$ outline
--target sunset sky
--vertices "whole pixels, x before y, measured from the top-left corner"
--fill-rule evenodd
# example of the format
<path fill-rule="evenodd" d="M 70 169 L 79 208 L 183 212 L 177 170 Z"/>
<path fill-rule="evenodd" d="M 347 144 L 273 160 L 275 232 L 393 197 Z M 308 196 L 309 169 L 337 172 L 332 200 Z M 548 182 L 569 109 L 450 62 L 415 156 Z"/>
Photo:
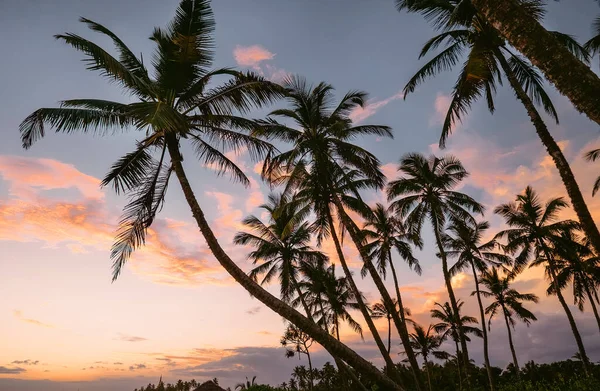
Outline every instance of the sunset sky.
<path fill-rule="evenodd" d="M 77 21 L 80 15 L 102 23 L 123 38 L 131 49 L 149 59 L 154 46 L 148 38 L 154 26 L 164 26 L 172 17 L 178 0 L 62 0 L 58 1 L 4 0 L 0 2 L 0 46 L 2 50 L 0 85 L 0 366 L 0 390 L 99 390 L 130 391 L 151 381 L 218 377 L 226 387 L 257 374 L 257 381 L 275 384 L 287 380 L 298 359 L 286 359 L 278 341 L 285 323 L 233 282 L 214 260 L 190 218 L 190 211 L 175 180 L 171 184 L 165 208 L 150 230 L 147 246 L 134 256 L 119 279 L 112 284 L 109 253 L 120 212 L 127 199 L 99 186 L 101 178 L 117 158 L 134 147 L 136 133 L 98 137 L 49 133 L 29 151 L 22 150 L 17 125 L 36 108 L 56 105 L 59 100 L 74 98 L 131 99 L 96 74 L 86 70 L 79 53 L 52 38 L 53 34 L 73 31 L 110 48 L 109 42 Z M 449 72 L 427 82 L 405 100 L 400 92 L 408 79 L 426 61 L 416 59 L 422 45 L 434 32 L 420 16 L 396 12 L 393 0 L 359 1 L 220 0 L 212 2 L 217 23 L 215 67 L 233 66 L 254 70 L 275 81 L 289 74 L 303 74 L 310 82 L 328 81 L 340 95 L 353 88 L 370 92 L 369 106 L 351 114 L 355 121 L 393 126 L 395 140 L 371 138 L 358 141 L 381 159 L 386 176 L 395 179 L 398 159 L 406 152 L 451 153 L 460 158 L 471 175 L 461 188 L 486 205 L 493 232 L 502 227 L 502 221 L 491 212 L 496 205 L 510 201 L 529 184 L 545 198 L 564 195 L 562 184 L 525 113 L 506 85 L 498 90 L 495 115 L 489 114 L 484 102 L 478 103 L 449 139 L 447 150 L 439 151 L 437 142 L 456 74 Z M 232 245 L 232 236 L 242 228 L 240 221 L 249 214 L 257 214 L 269 190 L 260 180 L 258 165 L 245 154 L 231 155 L 253 180 L 248 190 L 194 161 L 190 150 L 188 154 L 185 163 L 195 191 L 220 240 L 234 260 L 248 271 L 247 249 Z M 515 285 L 520 292 L 535 292 L 543 299 L 534 311 L 539 320 L 529 328 L 518 324 L 515 344 L 522 364 L 531 359 L 542 362 L 570 358 L 577 350 L 566 319 L 555 297 L 546 297 L 542 271 L 526 270 Z M 570 162 L 595 218 L 600 219 L 600 197 L 590 198 L 593 181 L 600 173 L 600 164 L 585 163 L 581 154 L 600 144 L 597 126 L 575 111 L 569 101 L 548 87 L 562 122 L 546 121 Z M 420 277 L 400 265 L 403 297 L 419 322 L 429 324 L 428 313 L 434 302 L 446 300 L 441 271 L 427 226 L 424 251 L 418 254 L 424 270 Z M 600 13 L 599 5 L 589 0 L 571 0 L 549 3 L 545 27 L 571 34 L 584 41 L 590 38 L 592 19 Z M 600 361 L 600 339 L 593 315 L 573 309 L 592 361 Z M 510 359 L 503 323 L 491 324 L 491 363 L 504 368 Z M 341 339 L 380 366 L 376 350 L 367 333 L 364 342 L 347 328 Z M 476 316 L 471 277 L 460 275 L 455 279 L 458 296 L 466 301 L 467 313 Z M 370 302 L 379 300 L 371 283 L 359 282 Z M 473 341 L 471 356 L 482 363 L 481 341 Z M 329 357 L 317 348 L 315 362 L 321 366 Z M 384 200 L 382 194 L 364 194 L 370 203 Z M 359 276 L 355 249 L 346 248 Z M 252 117 L 264 116 L 268 109 L 252 113 Z M 385 320 L 376 324 L 386 331 Z"/>

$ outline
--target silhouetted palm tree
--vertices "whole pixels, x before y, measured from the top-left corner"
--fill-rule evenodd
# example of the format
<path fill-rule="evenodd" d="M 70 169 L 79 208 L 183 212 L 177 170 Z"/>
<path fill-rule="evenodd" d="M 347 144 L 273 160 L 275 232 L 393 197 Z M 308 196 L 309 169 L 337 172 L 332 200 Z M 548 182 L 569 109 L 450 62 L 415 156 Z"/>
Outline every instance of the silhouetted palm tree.
<path fill-rule="evenodd" d="M 308 307 L 303 299 L 303 295 L 298 284 L 298 275 L 301 263 L 327 263 L 327 257 L 321 252 L 313 250 L 310 246 L 311 236 L 314 230 L 304 219 L 308 210 L 288 201 L 287 196 L 271 194 L 268 198 L 268 202 L 259 207 L 267 212 L 268 224 L 263 223 L 258 217 L 251 215 L 244 219 L 243 224 L 252 230 L 249 232 L 238 232 L 234 238 L 234 243 L 240 245 L 252 245 L 255 249 L 248 256 L 254 264 L 261 263 L 250 272 L 250 276 L 256 280 L 262 275 L 261 285 L 270 282 L 276 275 L 279 279 L 282 300 L 290 302 L 293 292 L 297 293 L 308 317 L 312 317 Z"/>
<path fill-rule="evenodd" d="M 590 56 L 594 56 L 600 52 L 600 16 L 593 21 L 592 28 L 594 36 L 584 44 L 584 48 L 590 53 Z"/>
<path fill-rule="evenodd" d="M 416 355 L 420 355 L 423 357 L 425 369 L 427 376 L 429 391 L 433 390 L 431 382 L 429 363 L 429 357 L 433 356 L 440 359 L 445 359 L 449 356 L 446 352 L 439 350 L 440 347 L 443 342 L 443 338 L 434 334 L 434 328 L 431 324 L 425 332 L 422 326 L 415 324 L 414 327 L 414 332 L 410 334 L 411 345 L 414 350 Z"/>
<path fill-rule="evenodd" d="M 448 257 L 452 259 L 456 259 L 456 263 L 450 268 L 450 274 L 455 275 L 466 268 L 470 268 L 473 275 L 475 286 L 475 293 L 477 297 L 480 314 L 481 329 L 484 343 L 484 360 L 491 390 L 494 389 L 493 377 L 489 359 L 488 338 L 486 327 L 486 320 L 483 306 L 479 290 L 478 274 L 487 270 L 488 265 L 508 264 L 511 260 L 507 255 L 501 254 L 494 251 L 498 245 L 495 239 L 482 243 L 483 239 L 489 227 L 489 222 L 479 222 L 475 224 L 469 224 L 459 220 L 454 220 L 447 229 L 447 233 L 443 237 L 444 246 Z"/>
<path fill-rule="evenodd" d="M 236 390 L 248 390 L 256 384 L 255 379 L 256 381 L 256 376 L 253 376 L 251 380 L 249 380 L 246 376 L 246 382 L 240 383 L 238 383 L 235 387 Z"/>
<path fill-rule="evenodd" d="M 408 340 L 408 331 L 405 316 L 406 311 L 403 304 L 399 286 L 398 279 L 391 252 L 395 250 L 413 271 L 420 275 L 422 271 L 418 261 L 413 254 L 412 245 L 422 248 L 422 241 L 419 235 L 407 232 L 401 221 L 396 218 L 390 208 L 386 208 L 378 202 L 375 207 L 366 213 L 362 234 L 366 237 L 367 243 L 364 248 L 371 260 L 375 262 L 378 271 L 385 279 L 388 265 L 392 274 L 396 295 L 394 301 L 394 309 L 398 308 L 402 322 L 402 331 L 405 335 L 403 340 Z M 394 315 L 389 310 L 385 311 L 389 326 Z M 388 327 L 388 353 L 391 349 L 390 340 L 391 328 Z M 360 271 L 364 278 L 368 272 L 365 264 Z M 403 347 L 411 350 L 410 343 Z M 383 300 L 381 305 L 385 307 Z"/>
<path fill-rule="evenodd" d="M 574 231 L 563 231 L 560 235 L 551 242 L 549 246 L 557 273 L 557 284 L 551 284 L 546 292 L 550 295 L 556 295 L 556 285 L 562 290 L 571 284 L 574 303 L 582 312 L 584 309 L 584 304 L 588 299 L 600 331 L 600 318 L 596 304 L 598 301 L 597 289 L 600 284 L 600 258 L 594 254 L 590 248 L 584 244 L 586 240 L 580 241 Z M 546 259 L 542 257 L 532 263 L 532 266 L 546 264 L 546 275 L 552 280 L 551 270 Z"/>
<path fill-rule="evenodd" d="M 533 125 L 540 140 L 553 160 L 583 229 L 591 239 L 595 248 L 600 252 L 600 233 L 593 220 L 574 175 L 567 160 L 558 144 L 549 131 L 536 107 L 541 106 L 558 124 L 558 115 L 549 97 L 543 87 L 543 79 L 536 68 L 523 57 L 513 52 L 502 36 L 473 8 L 469 1 L 459 0 L 438 1 L 434 0 L 396 0 L 398 8 L 420 13 L 434 20 L 435 25 L 443 30 L 440 34 L 432 38 L 422 47 L 420 58 L 441 46 L 446 47 L 414 75 L 404 88 L 405 97 L 427 78 L 433 76 L 442 71 L 450 70 L 466 57 L 453 90 L 451 102 L 443 125 L 440 146 L 444 146 L 455 122 L 468 112 L 474 102 L 485 96 L 490 112 L 495 110 L 494 95 L 497 84 L 502 84 L 501 75 L 504 74 L 517 98 L 523 105 Z M 569 35 L 557 32 L 551 32 L 561 43 L 580 59 L 587 62 L 589 58 L 588 52 Z M 541 19 L 544 13 L 544 1 L 528 0 L 521 3 L 534 18 Z"/>
<path fill-rule="evenodd" d="M 372 153 L 350 142 L 358 136 L 365 135 L 392 136 L 390 127 L 377 125 L 354 125 L 348 115 L 352 110 L 365 104 L 367 96 L 364 92 L 350 91 L 335 105 L 332 86 L 323 82 L 312 87 L 301 77 L 291 77 L 283 81 L 291 109 L 274 110 L 256 133 L 269 138 L 281 140 L 292 144 L 290 151 L 268 156 L 263 167 L 262 175 L 274 185 L 285 184 L 285 193 L 295 191 L 299 197 L 312 206 L 316 224 L 319 228 L 317 239 L 319 243 L 328 236 L 332 239 L 341 265 L 357 298 L 358 306 L 388 368 L 395 368 L 382 340 L 369 315 L 367 306 L 362 299 L 346 261 L 340 241 L 341 236 L 336 228 L 335 219 L 336 213 L 350 234 L 354 232 L 345 219 L 345 208 L 363 209 L 367 208 L 360 199 L 359 190 L 367 188 L 378 189 L 384 186 L 385 178 L 379 168 L 380 162 Z M 386 305 L 392 306 L 391 297 L 373 267 L 370 273 Z M 277 122 L 275 117 L 295 123 L 295 128 Z M 418 377 L 418 365 L 413 357 L 411 364 L 414 374 Z"/>
<path fill-rule="evenodd" d="M 458 313 L 458 305 L 452 286 L 448 262 L 442 239 L 444 226 L 451 219 L 474 222 L 471 212 L 483 214 L 484 207 L 468 195 L 453 190 L 468 174 L 458 159 L 452 156 L 438 158 L 432 155 L 428 158 L 419 153 L 411 153 L 401 159 L 399 169 L 402 176 L 398 179 L 390 182 L 387 189 L 388 200 L 393 200 L 391 205 L 400 218 L 404 218 L 404 223 L 409 231 L 418 233 L 422 232 L 424 222 L 428 219 L 432 226 L 442 264 L 443 275 L 453 311 Z M 463 334 L 459 329 L 459 339 L 466 363 L 468 363 L 468 353 L 466 340 Z"/>
<path fill-rule="evenodd" d="M 94 43 L 75 34 L 61 34 L 58 38 L 83 53 L 89 69 L 98 71 L 110 81 L 118 84 L 138 101 L 129 104 L 96 99 L 79 99 L 63 101 L 60 108 L 41 108 L 24 120 L 20 127 L 23 146 L 28 148 L 45 134 L 45 125 L 49 125 L 57 131 L 68 133 L 78 131 L 103 134 L 110 130 L 134 129 L 144 135 L 134 150 L 117 161 L 102 183 L 112 185 L 116 191 L 130 196 L 111 255 L 114 261 L 114 279 L 118 276 L 123 266 L 133 251 L 144 244 L 146 231 L 163 205 L 171 172 L 175 173 L 194 218 L 211 251 L 224 269 L 251 294 L 277 313 L 307 331 L 326 348 L 331 347 L 350 364 L 394 388 L 396 384 L 356 353 L 330 336 L 304 316 L 269 293 L 249 277 L 224 251 L 211 228 L 195 196 L 183 165 L 182 142 L 188 141 L 203 164 L 217 169 L 218 174 L 230 174 L 234 179 L 247 185 L 249 181 L 243 172 L 224 152 L 244 148 L 257 160 L 273 149 L 270 144 L 248 134 L 248 130 L 256 128 L 256 122 L 241 117 L 252 108 L 271 102 L 282 95 L 282 88 L 252 73 L 243 74 L 229 69 L 211 70 L 214 44 L 213 36 L 215 23 L 209 0 L 181 0 L 175 16 L 165 29 L 156 28 L 151 37 L 157 46 L 153 60 L 154 76 L 150 75 L 144 63 L 113 33 L 103 26 L 88 19 L 82 19 L 90 28 L 105 35 L 115 43 L 118 59 Z M 219 76 L 228 78 L 222 84 L 215 83 Z"/>
<path fill-rule="evenodd" d="M 533 189 L 528 186 L 523 193 L 516 197 L 516 201 L 498 206 L 494 212 L 502 216 L 510 228 L 500 232 L 495 237 L 500 238 L 506 238 L 507 242 L 505 249 L 511 253 L 519 252 L 514 261 L 513 273 L 519 273 L 532 258 L 537 259 L 544 258 L 548 264 L 551 281 L 555 286 L 555 291 L 561 305 L 567 316 L 581 356 L 586 358 L 585 348 L 575 321 L 558 285 L 557 275 L 558 271 L 551 253 L 550 248 L 552 241 L 559 237 L 562 232 L 574 229 L 580 226 L 573 220 L 558 220 L 559 213 L 569 205 L 561 198 L 554 198 L 543 204 Z M 589 361 L 584 360 L 584 368 L 587 375 L 588 372 Z"/>
<path fill-rule="evenodd" d="M 449 338 L 455 343 L 457 365 L 459 380 L 462 384 L 460 364 L 462 362 L 464 366 L 465 373 L 468 377 L 468 362 L 464 357 L 459 347 L 460 335 L 461 333 L 467 341 L 470 341 L 468 334 L 472 334 L 482 338 L 482 332 L 479 328 L 468 325 L 477 323 L 476 318 L 465 315 L 461 315 L 460 311 L 465 302 L 458 300 L 458 311 L 454 312 L 450 304 L 446 301 L 443 305 L 436 302 L 434 307 L 430 312 L 432 318 L 440 320 L 439 322 L 433 325 L 434 330 L 438 333 L 443 341 Z"/>
<path fill-rule="evenodd" d="M 499 276 L 497 268 L 492 268 L 491 271 L 482 273 L 481 282 L 488 290 L 486 291 L 482 290 L 481 293 L 484 297 L 495 300 L 486 308 L 486 312 L 489 316 L 489 325 L 496 314 L 501 310 L 505 321 L 508 333 L 509 344 L 513 358 L 513 363 L 518 377 L 519 375 L 520 370 L 512 338 L 511 325 L 514 330 L 516 324 L 515 317 L 528 325 L 537 319 L 533 313 L 523 307 L 523 302 L 529 302 L 538 303 L 538 297 L 534 294 L 522 294 L 509 286 L 515 276 L 510 274 L 502 278 Z"/>
<path fill-rule="evenodd" d="M 378 302 L 371 306 L 371 317 L 374 319 L 378 319 L 383 318 L 387 319 L 388 327 L 388 352 L 392 351 L 391 350 L 391 330 L 392 314 L 388 310 L 386 306 L 382 302 Z M 404 322 L 413 323 L 412 319 L 408 318 L 408 316 L 411 316 L 411 310 L 405 307 L 401 309 L 400 308 L 397 300 L 393 299 L 396 311 L 404 311 L 401 315 Z"/>

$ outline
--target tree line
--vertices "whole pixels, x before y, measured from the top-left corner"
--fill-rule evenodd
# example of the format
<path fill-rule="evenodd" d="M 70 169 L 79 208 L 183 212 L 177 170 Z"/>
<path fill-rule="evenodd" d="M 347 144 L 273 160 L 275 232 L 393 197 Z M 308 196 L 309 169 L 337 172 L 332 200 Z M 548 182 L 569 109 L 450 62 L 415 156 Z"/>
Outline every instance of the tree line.
<path fill-rule="evenodd" d="M 492 212 L 502 217 L 508 227 L 487 240 L 489 225 L 484 219 L 485 209 L 478 201 L 456 188 L 469 174 L 457 157 L 410 153 L 401 157 L 396 178 L 385 178 L 378 157 L 354 142 L 358 136 L 394 137 L 389 126 L 354 124 L 349 114 L 367 103 L 367 93 L 351 90 L 338 99 L 332 86 L 324 81 L 314 85 L 298 75 L 275 84 L 254 73 L 213 67 L 215 22 L 209 0 L 182 0 L 167 28 L 155 28 L 150 39 L 157 45 L 151 62 L 152 70 L 108 28 L 89 19 L 81 19 L 89 28 L 113 40 L 116 56 L 75 33 L 60 34 L 55 37 L 83 53 L 88 66 L 138 99 L 131 104 L 97 99 L 64 100 L 58 108 L 39 108 L 24 120 L 19 128 L 25 149 L 44 136 L 46 126 L 65 133 L 78 131 L 101 134 L 116 129 L 140 132 L 135 149 L 115 162 L 101 184 L 129 197 L 111 252 L 114 281 L 134 251 L 144 245 L 147 232 L 165 202 L 170 178 L 176 177 L 205 242 L 221 266 L 254 297 L 290 322 L 282 341 L 291 354 L 307 354 L 312 343 L 319 343 L 333 358 L 344 384 L 366 389 L 365 380 L 387 390 L 433 390 L 431 356 L 455 360 L 460 388 L 473 389 L 474 383 L 468 343 L 474 336 L 483 338 L 487 389 L 496 389 L 488 352 L 489 324 L 495 316 L 505 321 L 516 379 L 521 373 L 511 333 L 517 321 L 529 323 L 536 319 L 530 308 L 539 300 L 534 294 L 517 292 L 510 284 L 527 266 L 544 266 L 549 284 L 547 293 L 556 296 L 569 322 L 584 377 L 593 375 L 581 334 L 562 291 L 572 289 L 580 310 L 588 302 L 600 327 L 598 300 L 600 234 L 567 161 L 539 113 L 540 108 L 558 122 L 558 115 L 544 88 L 543 74 L 589 118 L 599 123 L 598 104 L 599 79 L 589 68 L 590 56 L 598 50 L 598 36 L 583 46 L 567 34 L 547 31 L 539 24 L 544 12 L 542 0 L 506 0 L 501 7 L 484 0 L 396 0 L 397 9 L 423 15 L 439 33 L 423 46 L 421 57 L 442 48 L 409 80 L 403 92 L 409 94 L 428 77 L 462 64 L 439 140 L 442 148 L 453 127 L 479 98 L 485 99 L 491 112 L 495 109 L 494 93 L 505 77 L 559 172 L 568 197 L 544 200 L 529 186 L 510 203 L 497 206 Z M 250 247 L 255 268 L 247 274 L 225 251 L 210 225 L 190 183 L 184 163 L 183 142 L 192 147 L 199 161 L 247 187 L 250 182 L 245 172 L 224 153 L 244 148 L 253 160 L 263 162 L 261 176 L 274 190 L 263 208 L 268 214 L 266 222 L 252 215 L 242 221 L 248 230 L 238 233 L 233 242 Z M 437 304 L 431 313 L 437 324 L 420 326 L 411 321 L 400 292 L 401 275 L 394 264 L 400 258 L 418 274 L 421 268 L 412 250 L 424 247 L 423 231 L 431 230 L 444 279 L 449 301 Z M 381 370 L 340 341 L 340 322 L 373 340 L 386 366 Z M 478 318 L 461 313 L 462 300 L 455 295 L 451 277 L 466 270 L 472 273 L 479 310 Z M 361 276 L 374 282 L 382 302 L 371 306 L 359 290 L 343 242 L 345 237 L 358 252 L 362 267 Z M 391 356 L 391 328 L 397 332 L 406 358 L 408 379 Z M 287 104 L 257 121 L 247 116 L 254 109 L 280 102 Z M 363 192 L 383 192 L 388 204 L 367 205 Z M 260 286 L 276 278 L 280 286 L 279 299 Z M 379 316 L 388 320 L 387 344 L 374 323 Z M 334 243 L 336 265 L 321 250 L 325 240 Z M 578 220 L 560 220 L 561 213 L 569 207 L 569 200 Z M 445 339 L 455 343 L 453 354 L 437 350 Z M 390 272 L 394 287 L 390 292 L 383 280 Z M 309 389 L 314 389 L 313 368 L 309 368 Z M 591 150 L 587 158 L 595 161 L 600 152 Z M 282 151 L 273 146 L 274 141 L 286 146 Z M 421 370 L 418 355 L 426 362 Z M 574 79 L 572 69 L 581 70 Z"/>

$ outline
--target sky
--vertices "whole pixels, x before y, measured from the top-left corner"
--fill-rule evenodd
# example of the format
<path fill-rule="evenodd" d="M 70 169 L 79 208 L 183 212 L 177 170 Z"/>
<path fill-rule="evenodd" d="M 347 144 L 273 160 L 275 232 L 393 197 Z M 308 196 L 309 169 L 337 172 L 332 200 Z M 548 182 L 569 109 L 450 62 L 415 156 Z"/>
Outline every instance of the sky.
<path fill-rule="evenodd" d="M 149 59 L 154 46 L 147 38 L 155 26 L 164 26 L 175 12 L 177 0 L 63 0 L 51 2 L 31 0 L 1 0 L 0 5 L 0 47 L 3 54 L 0 82 L 0 329 L 0 390 L 130 390 L 162 377 L 167 380 L 219 378 L 227 387 L 257 374 L 257 381 L 274 384 L 288 380 L 293 366 L 307 363 L 285 358 L 279 342 L 285 323 L 233 282 L 212 257 L 190 217 L 189 209 L 178 187 L 171 185 L 164 210 L 149 231 L 147 246 L 136 253 L 117 282 L 111 283 L 110 248 L 125 199 L 98 185 L 114 160 L 133 148 L 137 135 L 128 133 L 99 137 L 50 133 L 27 152 L 21 149 L 17 125 L 36 108 L 55 106 L 59 100 L 88 97 L 127 101 L 117 87 L 84 68 L 80 54 L 52 38 L 53 34 L 73 31 L 108 47 L 110 43 L 78 22 L 80 15 L 102 23 L 121 37 L 134 51 Z M 276 82 L 291 74 L 301 74 L 312 82 L 327 81 L 335 87 L 339 97 L 349 90 L 365 90 L 371 95 L 366 107 L 351 114 L 354 122 L 390 125 L 395 139 L 364 138 L 357 142 L 377 155 L 388 178 L 395 178 L 398 159 L 407 152 L 457 155 L 471 174 L 460 188 L 486 205 L 492 233 L 503 227 L 501 219 L 491 212 L 496 205 L 510 201 L 529 184 L 545 199 L 565 195 L 554 165 L 539 142 L 525 112 L 506 85 L 498 90 L 495 114 L 489 114 L 483 101 L 475 105 L 450 138 L 445 151 L 436 146 L 456 74 L 450 71 L 424 83 L 404 100 L 402 86 L 425 61 L 417 59 L 420 47 L 434 32 L 420 16 L 396 12 L 392 0 L 340 1 L 221 0 L 212 2 L 217 24 L 215 67 L 231 66 L 253 70 Z M 257 213 L 269 190 L 258 176 L 259 166 L 243 152 L 230 155 L 252 179 L 248 190 L 189 158 L 185 163 L 195 192 L 219 238 L 232 258 L 247 271 L 253 266 L 246 260 L 247 248 L 233 246 L 232 239 L 245 216 Z M 533 309 L 538 319 L 529 328 L 518 324 L 515 336 L 519 360 L 545 362 L 572 357 L 577 348 L 556 297 L 546 297 L 542 270 L 530 269 L 515 282 L 517 290 L 539 294 L 541 303 Z M 591 197 L 591 189 L 600 167 L 583 161 L 582 154 L 600 143 L 597 126 L 575 111 L 569 101 L 547 86 L 561 119 L 559 125 L 546 118 L 549 128 L 570 162 L 594 217 L 600 219 L 600 200 Z M 440 266 L 435 256 L 432 234 L 424 233 L 425 250 L 417 254 L 424 271 L 419 277 L 398 261 L 404 300 L 420 323 L 429 324 L 428 312 L 436 301 L 446 301 Z M 587 40 L 591 35 L 591 21 L 600 11 L 592 0 L 549 2 L 544 26 Z M 589 307 L 582 313 L 572 307 L 592 361 L 600 361 L 600 337 Z M 490 356 L 493 364 L 504 368 L 510 360 L 503 324 L 492 322 Z M 476 316 L 472 278 L 460 274 L 454 281 L 458 297 L 466 301 L 465 312 Z M 364 341 L 345 328 L 341 339 L 369 359 L 381 364 L 367 333 Z M 357 279 L 369 302 L 378 301 L 373 284 Z M 482 363 L 481 341 L 473 341 L 470 355 Z M 358 276 L 357 252 L 348 246 L 344 248 Z M 314 363 L 319 366 L 330 358 L 316 347 Z M 364 197 L 371 203 L 384 201 L 382 194 L 367 193 Z M 252 113 L 253 118 L 266 115 L 270 107 Z M 386 336 L 386 321 L 377 321 L 378 328 Z M 394 334 L 395 354 L 401 350 Z M 562 217 L 574 217 L 569 210 Z"/>

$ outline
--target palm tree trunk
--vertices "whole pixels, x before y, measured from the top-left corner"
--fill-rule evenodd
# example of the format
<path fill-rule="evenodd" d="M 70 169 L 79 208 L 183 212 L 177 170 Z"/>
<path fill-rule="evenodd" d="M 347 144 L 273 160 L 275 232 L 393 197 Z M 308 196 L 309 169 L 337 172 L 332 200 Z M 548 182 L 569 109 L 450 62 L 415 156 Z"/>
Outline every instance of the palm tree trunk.
<path fill-rule="evenodd" d="M 394 264 L 393 263 L 392 258 L 391 251 L 389 251 L 388 255 L 390 262 L 390 267 L 396 292 L 400 315 L 402 321 L 405 325 L 406 320 L 405 317 L 405 309 L 404 309 L 401 295 L 397 276 Z"/>
<path fill-rule="evenodd" d="M 586 377 L 590 375 L 588 369 L 590 365 L 582 339 L 573 316 L 563 296 L 560 288 L 558 284 L 553 259 L 550 255 L 550 251 L 545 244 L 538 241 L 538 245 L 542 248 L 547 260 L 552 280 L 551 282 L 553 285 L 560 303 L 566 314 L 576 341 Z"/>
<path fill-rule="evenodd" d="M 388 354 L 390 354 L 391 350 L 391 316 L 388 315 L 387 317 L 388 325 Z"/>
<path fill-rule="evenodd" d="M 500 2 L 496 0 L 471 0 L 471 2 L 493 27 L 499 31 L 512 46 L 528 57 L 532 64 L 539 68 L 561 93 L 570 99 L 579 112 L 585 113 L 591 120 L 600 124 L 600 80 L 591 69 L 580 61 L 568 51 L 566 47 L 562 44 L 536 20 L 523 9 L 516 0 L 504 0 Z"/>
<path fill-rule="evenodd" d="M 309 389 L 312 391 L 314 387 L 313 372 L 313 370 L 311 358 L 308 348 L 305 346 L 306 353 L 308 361 L 309 367 Z"/>
<path fill-rule="evenodd" d="M 424 358 L 424 362 L 427 378 L 428 383 L 428 387 L 429 391 L 432 391 L 432 387 L 430 374 L 429 367 L 429 363 L 425 355 Z"/>
<path fill-rule="evenodd" d="M 583 230 L 597 252 L 600 252 L 600 233 L 592 217 L 569 164 L 562 151 L 550 133 L 547 127 L 533 103 L 518 81 L 500 50 L 496 50 L 496 55 L 507 78 L 517 97 L 524 106 L 536 130 L 537 134 L 548 153 L 552 158 L 567 192 L 574 210 L 577 216 Z"/>
<path fill-rule="evenodd" d="M 465 372 L 467 387 L 470 388 L 470 384 L 468 368 L 469 360 L 468 350 L 465 336 L 463 330 L 461 316 L 460 316 L 456 298 L 453 289 L 451 281 L 451 277 L 449 272 L 446 253 L 445 253 L 441 239 L 438 224 L 434 224 L 434 232 L 440 256 L 442 260 L 442 266 L 444 278 L 452 309 L 455 315 L 458 328 L 457 332 L 462 350 L 461 360 L 463 361 L 463 368 Z"/>
<path fill-rule="evenodd" d="M 411 346 L 407 328 L 405 322 L 403 322 L 395 308 L 395 306 L 378 272 L 366 253 L 365 253 L 362 241 L 358 232 L 358 228 L 345 211 L 339 199 L 334 196 L 334 203 L 339 216 L 347 230 L 353 242 L 358 250 L 362 260 L 370 274 L 382 298 L 384 305 L 394 321 L 396 327 L 406 354 L 409 361 L 417 389 L 420 390 L 424 389 L 424 384 L 421 377 L 421 372 L 413 350 Z"/>
<path fill-rule="evenodd" d="M 482 328 L 484 349 L 484 359 L 490 387 L 490 391 L 494 391 L 494 387 L 493 376 L 489 359 L 489 355 L 488 336 L 486 325 L 486 320 L 483 306 L 480 293 L 479 284 L 478 278 L 474 263 L 471 262 L 472 269 L 476 290 L 476 294 L 478 302 L 480 313 Z"/>
<path fill-rule="evenodd" d="M 520 382 L 520 369 L 517 358 L 513 342 L 511 328 L 508 319 L 507 312 L 503 305 L 502 304 L 502 309 L 505 321 L 505 323 L 507 327 L 509 343 L 513 359 L 513 363 L 515 367 L 517 377 Z"/>
<path fill-rule="evenodd" d="M 333 219 L 329 210 L 327 212 L 327 219 L 330 227 L 330 231 L 338 257 L 351 288 L 356 298 L 357 303 L 362 314 L 386 364 L 391 374 L 395 372 L 395 367 L 375 326 L 373 321 L 370 316 L 367 307 L 357 286 L 345 259 L 339 239 L 337 235 Z"/>
<path fill-rule="evenodd" d="M 459 382 L 459 390 L 462 390 L 463 388 L 461 371 L 461 367 L 460 363 L 462 359 L 461 358 L 461 352 L 459 347 L 458 342 L 455 338 L 454 340 L 455 344 L 456 354 L 457 370 Z"/>
<path fill-rule="evenodd" d="M 585 285 L 585 289 L 589 299 L 595 317 L 598 325 L 600 331 L 600 317 L 595 303 L 595 299 L 586 283 Z"/>
<path fill-rule="evenodd" d="M 278 314 L 296 325 L 306 332 L 329 351 L 343 359 L 359 371 L 385 384 L 392 389 L 402 391 L 403 389 L 391 379 L 380 371 L 372 364 L 360 356 L 354 351 L 338 341 L 323 330 L 306 317 L 265 290 L 242 270 L 224 251 L 209 225 L 195 196 L 182 164 L 182 157 L 179 150 L 178 142 L 173 136 L 166 142 L 171 158 L 172 166 L 194 218 L 212 253 L 223 268 L 243 287 L 254 297 Z"/>

